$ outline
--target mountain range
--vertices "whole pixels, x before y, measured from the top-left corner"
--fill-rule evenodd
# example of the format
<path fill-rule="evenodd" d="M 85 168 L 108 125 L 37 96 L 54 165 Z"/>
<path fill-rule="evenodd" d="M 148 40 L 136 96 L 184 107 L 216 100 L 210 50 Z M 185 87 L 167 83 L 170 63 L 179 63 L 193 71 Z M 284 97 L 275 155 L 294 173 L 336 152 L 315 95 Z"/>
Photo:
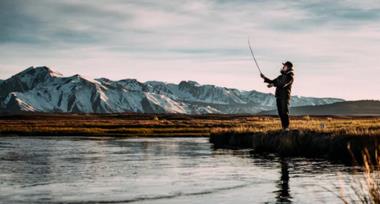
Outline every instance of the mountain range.
<path fill-rule="evenodd" d="M 27 112 L 58 112 L 81 113 L 117 113 L 124 112 L 202 114 L 252 114 L 275 109 L 275 98 L 273 94 L 264 93 L 253 90 L 247 91 L 210 85 L 201 85 L 194 81 L 182 81 L 178 84 L 153 81 L 141 82 L 135 79 L 126 79 L 115 81 L 106 78 L 90 79 L 80 75 L 75 75 L 66 77 L 59 73 L 54 71 L 47 67 L 30 67 L 5 80 L 0 80 L 0 112 L 12 113 Z M 312 106 L 330 104 L 345 101 L 338 98 L 324 98 L 292 96 L 291 103 L 292 107 L 305 106 Z"/>

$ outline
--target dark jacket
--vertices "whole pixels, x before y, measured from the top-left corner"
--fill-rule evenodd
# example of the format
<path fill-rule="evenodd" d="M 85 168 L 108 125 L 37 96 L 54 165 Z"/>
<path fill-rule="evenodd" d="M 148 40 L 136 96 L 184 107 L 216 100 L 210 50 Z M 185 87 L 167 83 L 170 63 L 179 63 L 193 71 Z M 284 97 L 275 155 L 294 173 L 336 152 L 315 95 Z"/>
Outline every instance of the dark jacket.
<path fill-rule="evenodd" d="M 280 98 L 289 100 L 290 98 L 291 91 L 293 80 L 294 82 L 294 76 L 293 69 L 290 70 L 286 72 L 281 72 L 281 75 L 276 78 L 273 80 L 266 78 L 263 80 L 267 83 L 272 84 L 276 87 L 276 91 L 275 94 L 276 98 Z"/>

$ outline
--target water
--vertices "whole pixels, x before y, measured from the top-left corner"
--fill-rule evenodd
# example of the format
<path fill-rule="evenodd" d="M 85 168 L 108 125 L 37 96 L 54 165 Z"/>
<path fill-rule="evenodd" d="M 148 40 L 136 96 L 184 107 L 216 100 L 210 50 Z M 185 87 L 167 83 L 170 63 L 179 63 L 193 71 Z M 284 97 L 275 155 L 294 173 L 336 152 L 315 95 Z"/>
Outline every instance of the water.
<path fill-rule="evenodd" d="M 300 158 L 279 158 L 273 155 L 255 155 L 246 150 L 214 150 L 206 138 L 148 138 L 120 139 L 72 138 L 25 138 L 16 137 L 0 139 L 0 202 L 5 203 L 88 203 L 96 202 L 127 203 L 131 202 L 142 203 L 269 203 L 283 202 L 306 203 L 342 203 L 337 195 L 342 184 L 347 187 L 354 178 L 361 175 L 353 175 L 351 168 L 321 160 L 311 160 Z"/>

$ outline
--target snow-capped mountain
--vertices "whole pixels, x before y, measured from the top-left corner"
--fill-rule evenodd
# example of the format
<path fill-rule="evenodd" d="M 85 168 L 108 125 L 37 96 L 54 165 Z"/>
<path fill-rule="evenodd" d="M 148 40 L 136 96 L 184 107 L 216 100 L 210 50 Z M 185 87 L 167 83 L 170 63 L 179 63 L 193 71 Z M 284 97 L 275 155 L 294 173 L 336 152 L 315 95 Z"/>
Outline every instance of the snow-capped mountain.
<path fill-rule="evenodd" d="M 178 84 L 168 83 L 157 81 L 150 81 L 143 83 L 133 79 L 126 79 L 117 81 L 113 81 L 105 78 L 94 79 L 89 79 L 79 75 L 65 77 L 58 73 L 53 71 L 47 67 L 30 67 L 6 80 L 0 81 L 0 112 L 61 112 L 94 113 L 134 112 L 151 113 L 174 113 L 197 114 L 211 113 L 234 114 L 241 114 L 256 113 L 275 108 L 275 98 L 272 94 L 268 94 L 255 91 L 242 91 L 235 89 L 220 87 L 212 85 L 201 85 L 193 81 L 183 81 Z M 291 99 L 291 106 L 318 105 L 329 104 L 342 101 L 342 99 L 332 98 L 317 98 L 293 96 Z"/>

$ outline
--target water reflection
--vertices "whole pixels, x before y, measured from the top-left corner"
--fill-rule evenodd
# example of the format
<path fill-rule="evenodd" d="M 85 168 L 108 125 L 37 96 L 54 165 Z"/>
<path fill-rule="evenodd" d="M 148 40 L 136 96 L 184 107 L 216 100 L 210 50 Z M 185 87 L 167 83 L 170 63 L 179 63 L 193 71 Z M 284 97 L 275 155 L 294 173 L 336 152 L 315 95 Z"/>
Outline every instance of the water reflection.
<path fill-rule="evenodd" d="M 6 203 L 40 202 L 51 203 L 84 203 L 109 202 L 180 203 L 285 203 L 307 201 L 314 203 L 323 200 L 328 203 L 340 202 L 332 193 L 314 187 L 316 183 L 327 185 L 336 180 L 336 176 L 333 172 L 341 167 L 322 161 L 299 159 L 280 158 L 275 155 L 254 154 L 247 150 L 215 150 L 206 138 L 153 138 L 96 140 L 60 138 L 53 139 L 39 138 L 4 138 L 0 145 L 0 201 Z"/>
<path fill-rule="evenodd" d="M 286 158 L 282 158 L 281 156 L 280 161 L 280 165 L 281 171 L 280 178 L 277 182 L 277 185 L 276 185 L 278 189 L 279 190 L 275 191 L 276 195 L 276 201 L 279 203 L 291 203 L 291 199 L 289 183 L 289 171 L 288 162 Z"/>

